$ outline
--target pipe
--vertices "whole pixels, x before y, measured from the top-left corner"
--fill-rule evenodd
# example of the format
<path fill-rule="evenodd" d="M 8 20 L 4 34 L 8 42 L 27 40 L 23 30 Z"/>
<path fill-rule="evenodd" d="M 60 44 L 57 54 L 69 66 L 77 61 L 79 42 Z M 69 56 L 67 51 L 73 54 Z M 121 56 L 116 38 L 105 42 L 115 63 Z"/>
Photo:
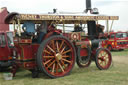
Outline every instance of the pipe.
<path fill-rule="evenodd" d="M 85 9 L 86 14 L 89 10 L 91 11 L 92 10 L 91 5 L 91 0 L 86 0 L 86 11 Z"/>

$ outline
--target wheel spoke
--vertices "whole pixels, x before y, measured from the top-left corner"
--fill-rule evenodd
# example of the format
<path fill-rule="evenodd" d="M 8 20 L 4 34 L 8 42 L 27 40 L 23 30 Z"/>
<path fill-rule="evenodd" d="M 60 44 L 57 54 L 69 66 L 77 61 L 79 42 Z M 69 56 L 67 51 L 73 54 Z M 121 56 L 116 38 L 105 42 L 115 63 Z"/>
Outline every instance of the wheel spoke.
<path fill-rule="evenodd" d="M 61 54 L 65 54 L 72 51 L 71 50 L 71 49 L 70 49 L 66 51 Z"/>
<path fill-rule="evenodd" d="M 72 62 L 63 58 L 61 59 L 66 62 L 70 63 Z"/>
<path fill-rule="evenodd" d="M 58 41 L 56 41 L 57 51 L 60 52 L 59 50 Z"/>
<path fill-rule="evenodd" d="M 52 62 L 52 59 L 50 59 L 44 63 L 44 65 L 48 64 L 51 60 Z"/>
<path fill-rule="evenodd" d="M 48 68 L 54 64 L 55 62 L 55 60 L 54 60 L 48 65 L 47 69 Z"/>
<path fill-rule="evenodd" d="M 56 66 L 56 73 L 58 73 L 58 68 L 59 70 L 58 65 L 58 63 Z"/>
<path fill-rule="evenodd" d="M 106 65 L 105 60 L 103 63 L 104 68 Z"/>
<path fill-rule="evenodd" d="M 105 56 L 108 54 L 105 52 L 104 55 Z"/>
<path fill-rule="evenodd" d="M 107 61 L 105 61 L 105 67 L 107 65 Z"/>
<path fill-rule="evenodd" d="M 48 45 L 47 46 L 53 53 L 57 53 Z"/>
<path fill-rule="evenodd" d="M 102 52 L 101 55 L 104 56 L 104 52 Z"/>
<path fill-rule="evenodd" d="M 54 56 L 42 56 L 45 58 L 54 58 Z"/>
<path fill-rule="evenodd" d="M 62 60 L 61 61 L 61 62 L 66 69 L 66 66 Z"/>
<path fill-rule="evenodd" d="M 52 55 L 51 53 L 46 50 L 43 51 L 46 53 Z"/>
<path fill-rule="evenodd" d="M 60 63 L 58 61 L 58 64 L 62 71 L 64 72 L 64 70 Z"/>
<path fill-rule="evenodd" d="M 61 51 L 62 54 L 63 52 L 64 51 L 66 47 L 64 47 Z"/>
<path fill-rule="evenodd" d="M 104 53 L 106 52 L 102 51 L 101 52 L 101 56 L 104 56 Z"/>
<path fill-rule="evenodd" d="M 108 54 L 106 54 L 105 57 L 108 58 Z"/>
<path fill-rule="evenodd" d="M 64 58 L 71 57 L 69 56 L 61 56 Z"/>
<path fill-rule="evenodd" d="M 55 67 L 55 63 L 53 64 L 52 73 L 54 73 Z"/>
<path fill-rule="evenodd" d="M 101 59 L 99 63 L 101 65 L 103 62 Z"/>
<path fill-rule="evenodd" d="M 61 49 L 64 43 L 64 41 L 62 41 L 62 42 L 59 49 Z"/>
<path fill-rule="evenodd" d="M 109 58 L 105 56 L 105 58 L 104 56 L 105 61 Z"/>
<path fill-rule="evenodd" d="M 108 62 L 109 60 L 107 57 L 106 61 Z"/>
<path fill-rule="evenodd" d="M 99 55 L 99 58 L 103 57 L 102 56 L 101 52 Z"/>
<path fill-rule="evenodd" d="M 104 55 L 107 53 L 104 51 L 103 54 Z"/>

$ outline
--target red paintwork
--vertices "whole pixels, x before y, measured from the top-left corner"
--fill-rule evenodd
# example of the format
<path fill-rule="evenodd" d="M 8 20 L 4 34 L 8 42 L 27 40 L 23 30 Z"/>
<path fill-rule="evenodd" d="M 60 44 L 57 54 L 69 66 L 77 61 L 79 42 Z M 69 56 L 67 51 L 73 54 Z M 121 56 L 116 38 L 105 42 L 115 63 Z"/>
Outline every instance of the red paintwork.
<path fill-rule="evenodd" d="M 69 33 L 63 33 L 63 37 L 64 36 L 71 40 L 72 41 L 77 41 L 81 40 L 81 36 L 80 32 L 73 32 Z"/>
<path fill-rule="evenodd" d="M 5 7 L 3 8 L 1 8 L 0 11 L 0 34 L 3 33 L 4 33 L 6 41 L 6 43 L 5 47 L 0 47 L 0 61 L 8 61 L 9 60 L 9 56 L 13 55 L 10 53 L 12 53 L 12 49 L 8 47 L 7 38 L 6 31 L 9 31 L 9 24 L 5 24 L 4 21 L 5 18 L 8 14 L 7 8 Z"/>
<path fill-rule="evenodd" d="M 108 40 L 103 41 L 102 44 L 103 47 L 106 48 L 108 47 L 109 50 L 111 48 L 108 46 L 111 46 L 113 50 L 126 49 L 128 48 L 128 37 L 122 38 L 117 38 L 116 35 L 118 33 L 127 33 L 125 32 L 111 32 L 108 37 L 108 35 L 107 34 Z M 109 36 L 114 35 L 114 38 L 112 38 Z M 120 45 L 120 43 L 121 43 L 121 44 Z"/>
<path fill-rule="evenodd" d="M 59 29 L 57 29 L 55 30 L 50 31 L 44 36 L 43 40 L 44 40 L 53 35 L 53 33 L 59 34 L 63 32 Z"/>
<path fill-rule="evenodd" d="M 2 32 L 3 35 L 4 33 L 5 37 L 6 43 L 5 47 L 1 47 L 0 45 L 0 61 L 8 61 L 9 60 L 9 56 L 13 55 L 12 54 L 12 48 L 9 48 L 7 41 L 7 36 L 5 32 Z M 0 33 L 1 34 L 1 31 Z"/>
<path fill-rule="evenodd" d="M 88 56 L 88 53 L 86 47 L 84 50 L 84 48 L 80 50 L 80 56 Z"/>
<path fill-rule="evenodd" d="M 19 43 L 32 43 L 32 40 L 30 39 L 21 39 L 20 38 Z"/>
<path fill-rule="evenodd" d="M 20 39 L 14 38 L 15 47 L 16 47 L 18 54 L 19 55 L 17 59 L 17 62 L 19 66 L 24 68 L 27 69 L 34 69 L 36 66 L 36 62 L 35 64 L 36 61 L 35 60 L 39 46 L 40 44 L 35 43 L 37 44 L 33 44 L 31 39 Z M 44 40 L 50 36 L 54 34 L 53 33 L 61 34 L 60 33 L 62 32 L 59 30 L 54 30 L 49 32 L 48 32 L 42 40 Z"/>
<path fill-rule="evenodd" d="M 9 31 L 9 24 L 5 24 L 4 21 L 5 18 L 8 14 L 7 8 L 3 7 L 5 8 L 1 8 L 0 11 L 1 9 L 0 14 L 0 31 Z"/>
<path fill-rule="evenodd" d="M 21 57 L 16 59 L 20 61 L 25 61 L 21 63 L 23 64 L 21 64 L 23 68 L 24 67 L 26 69 L 31 69 L 35 67 L 36 66 L 35 61 L 36 54 L 39 46 L 39 44 L 30 44 L 32 45 L 24 44 L 20 44 L 22 45 L 15 44 L 15 46 L 17 49 L 17 51 L 20 56 L 17 57 Z"/>

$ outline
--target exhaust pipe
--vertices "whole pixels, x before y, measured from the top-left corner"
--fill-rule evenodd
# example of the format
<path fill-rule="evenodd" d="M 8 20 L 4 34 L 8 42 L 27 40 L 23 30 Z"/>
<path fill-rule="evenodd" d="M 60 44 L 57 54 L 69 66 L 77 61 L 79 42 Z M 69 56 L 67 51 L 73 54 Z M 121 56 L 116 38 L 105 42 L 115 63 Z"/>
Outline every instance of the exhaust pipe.
<path fill-rule="evenodd" d="M 86 14 L 89 10 L 91 11 L 92 10 L 91 5 L 91 0 L 86 0 L 86 11 L 85 9 Z"/>

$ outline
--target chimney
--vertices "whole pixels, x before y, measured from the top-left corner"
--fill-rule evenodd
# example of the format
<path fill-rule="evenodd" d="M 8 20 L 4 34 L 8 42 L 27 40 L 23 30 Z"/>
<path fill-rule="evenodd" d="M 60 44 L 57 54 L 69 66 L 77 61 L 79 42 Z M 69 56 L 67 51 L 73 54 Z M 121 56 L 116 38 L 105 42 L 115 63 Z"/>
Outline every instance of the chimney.
<path fill-rule="evenodd" d="M 5 18 L 8 14 L 7 8 L 5 7 L 1 8 L 0 9 L 0 31 L 8 31 L 9 29 L 9 24 L 5 24 L 4 19 L 5 21 Z"/>
<path fill-rule="evenodd" d="M 86 14 L 89 10 L 91 11 L 92 10 L 91 5 L 91 0 L 86 0 L 86 11 L 85 9 Z"/>

